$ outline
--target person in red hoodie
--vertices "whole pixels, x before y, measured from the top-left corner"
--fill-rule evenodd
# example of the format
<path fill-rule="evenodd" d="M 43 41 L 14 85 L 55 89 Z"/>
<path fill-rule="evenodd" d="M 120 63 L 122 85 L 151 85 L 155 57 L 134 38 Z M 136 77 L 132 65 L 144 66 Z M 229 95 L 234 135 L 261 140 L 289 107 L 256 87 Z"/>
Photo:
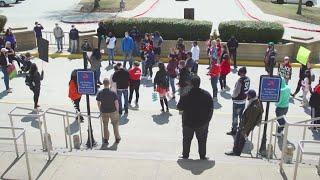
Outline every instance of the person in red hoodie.
<path fill-rule="evenodd" d="M 134 67 L 129 70 L 129 89 L 130 93 L 129 98 L 129 105 L 131 105 L 132 97 L 135 90 L 136 97 L 135 104 L 137 108 L 138 106 L 139 94 L 140 80 L 142 73 L 141 69 L 139 68 L 140 64 L 137 60 L 135 63 L 134 61 Z"/>
<path fill-rule="evenodd" d="M 221 71 L 219 79 L 220 84 L 222 92 L 223 91 L 227 90 L 226 89 L 226 77 L 230 72 L 231 71 L 230 64 L 230 58 L 228 54 L 224 54 L 223 58 L 222 56 L 222 61 L 220 65 L 221 67 Z"/>
<path fill-rule="evenodd" d="M 78 93 L 77 75 L 77 71 L 75 69 L 71 74 L 71 78 L 69 82 L 69 91 L 68 96 L 72 101 L 74 105 L 74 107 L 77 113 L 81 112 L 80 109 L 80 105 L 81 97 L 82 95 Z M 80 115 L 80 120 L 82 123 L 84 119 L 83 116 Z M 78 120 L 76 117 L 76 121 Z"/>
<path fill-rule="evenodd" d="M 217 85 L 218 81 L 221 71 L 220 63 L 219 65 L 216 60 L 213 59 L 212 62 L 210 70 L 208 73 L 209 77 L 210 76 L 212 88 L 213 90 L 213 101 L 216 101 L 217 103 L 217 96 L 218 90 Z"/>

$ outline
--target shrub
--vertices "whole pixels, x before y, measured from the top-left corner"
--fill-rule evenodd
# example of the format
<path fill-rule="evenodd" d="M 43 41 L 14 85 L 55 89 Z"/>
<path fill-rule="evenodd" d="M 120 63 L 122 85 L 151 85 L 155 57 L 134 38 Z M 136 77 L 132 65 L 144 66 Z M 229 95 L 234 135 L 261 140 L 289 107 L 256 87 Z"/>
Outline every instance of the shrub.
<path fill-rule="evenodd" d="M 186 40 L 204 40 L 208 39 L 210 33 L 212 28 L 212 23 L 207 21 L 198 21 L 178 19 L 151 18 L 134 18 L 130 19 L 122 18 L 117 18 L 115 19 L 108 19 L 103 21 L 105 26 L 107 27 L 108 31 L 112 31 L 116 37 L 123 37 L 125 31 L 129 31 L 133 26 L 137 27 L 141 34 L 148 33 L 152 33 L 156 31 L 159 31 L 164 39 L 171 40 L 175 40 L 180 37 Z"/>
<path fill-rule="evenodd" d="M 7 21 L 7 20 L 6 16 L 2 15 L 0 15 L 0 30 L 2 31 L 3 30 L 5 25 Z"/>
<path fill-rule="evenodd" d="M 273 22 L 269 22 L 249 21 L 228 21 L 226 22 L 221 22 L 219 25 L 219 29 L 220 37 L 223 41 L 227 41 L 231 36 L 235 36 L 238 40 L 240 42 L 253 43 L 251 42 L 264 43 L 269 42 L 271 41 L 276 43 L 280 41 L 281 40 L 284 33 L 284 28 L 281 24 Z"/>

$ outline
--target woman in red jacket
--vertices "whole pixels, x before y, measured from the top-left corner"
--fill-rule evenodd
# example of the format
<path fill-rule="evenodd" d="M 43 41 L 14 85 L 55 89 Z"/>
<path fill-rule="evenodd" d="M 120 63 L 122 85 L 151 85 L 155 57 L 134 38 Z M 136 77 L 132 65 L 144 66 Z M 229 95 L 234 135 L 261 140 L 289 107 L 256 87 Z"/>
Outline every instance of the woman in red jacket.
<path fill-rule="evenodd" d="M 77 72 L 78 71 L 74 70 L 71 75 L 71 78 L 69 82 L 69 92 L 68 96 L 72 101 L 74 105 L 75 109 L 77 113 L 81 112 L 80 109 L 80 105 L 81 97 L 82 95 L 78 93 L 77 75 Z M 84 119 L 83 116 L 80 115 L 80 120 L 82 123 Z M 76 117 L 76 121 L 78 120 Z"/>
<path fill-rule="evenodd" d="M 226 76 L 229 74 L 231 70 L 230 65 L 230 58 L 228 54 L 224 54 L 223 58 L 222 56 L 222 61 L 220 65 L 221 67 L 221 71 L 219 79 L 220 84 L 222 92 L 223 91 L 227 90 L 226 89 Z"/>
<path fill-rule="evenodd" d="M 218 64 L 216 60 L 213 59 L 212 62 L 210 70 L 208 73 L 208 74 L 211 78 L 209 79 L 211 79 L 211 83 L 213 91 L 213 101 L 217 101 L 217 96 L 218 90 L 217 85 L 218 81 L 221 71 L 220 64 Z"/>

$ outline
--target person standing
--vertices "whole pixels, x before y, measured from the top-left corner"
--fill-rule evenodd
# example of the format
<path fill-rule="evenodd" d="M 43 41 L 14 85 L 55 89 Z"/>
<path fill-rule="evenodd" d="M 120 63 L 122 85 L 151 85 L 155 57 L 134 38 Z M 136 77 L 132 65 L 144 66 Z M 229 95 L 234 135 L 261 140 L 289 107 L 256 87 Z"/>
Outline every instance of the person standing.
<path fill-rule="evenodd" d="M 69 91 L 68 96 L 72 101 L 74 105 L 74 107 L 77 113 L 79 113 L 81 112 L 80 108 L 80 104 L 81 98 L 82 95 L 78 93 L 78 89 L 77 74 L 77 70 L 73 70 L 71 74 L 71 78 L 69 82 Z M 84 119 L 82 115 L 79 116 L 81 122 L 83 122 Z M 78 121 L 78 117 L 76 117 L 76 121 Z"/>
<path fill-rule="evenodd" d="M 218 101 L 217 96 L 218 90 L 217 85 L 220 75 L 221 71 L 221 67 L 220 64 L 219 64 L 214 60 L 212 60 L 212 63 L 210 71 L 208 73 L 209 77 L 210 75 L 211 84 L 213 92 L 212 98 L 213 96 L 213 101 L 217 102 Z"/>
<path fill-rule="evenodd" d="M 128 32 L 125 32 L 125 36 L 122 40 L 121 47 L 122 53 L 123 51 L 124 58 L 123 67 L 126 68 L 126 64 L 128 60 L 129 61 L 130 69 L 132 66 L 133 61 L 132 56 L 132 54 L 134 46 L 134 44 L 133 39 L 129 36 Z"/>
<path fill-rule="evenodd" d="M 11 61 L 9 61 L 7 53 L 9 51 L 5 48 L 1 48 L 0 61 L 0 67 L 2 72 L 4 76 L 3 78 L 6 89 L 6 93 L 12 93 L 12 90 L 9 85 L 9 75 L 7 71 L 7 67 L 12 64 L 9 62 Z"/>
<path fill-rule="evenodd" d="M 101 44 L 103 41 L 104 40 L 105 40 L 107 35 L 107 31 L 103 23 L 104 22 L 100 22 L 99 21 L 97 30 L 98 42 L 98 47 L 99 51 L 101 48 Z"/>
<path fill-rule="evenodd" d="M 145 73 L 144 75 L 146 78 L 149 71 L 149 78 L 152 79 L 153 75 L 153 67 L 155 63 L 155 57 L 154 53 L 152 49 L 152 46 L 148 46 L 146 49 L 145 60 Z"/>
<path fill-rule="evenodd" d="M 163 39 L 159 32 L 160 31 L 156 31 L 154 34 L 153 41 L 153 49 L 155 56 L 156 63 L 158 63 L 160 58 L 161 52 L 161 48 L 163 41 Z"/>
<path fill-rule="evenodd" d="M 118 71 L 114 73 L 112 80 L 117 84 L 117 93 L 119 104 L 119 113 L 121 116 L 123 111 L 122 102 L 122 94 L 124 98 L 124 106 L 125 114 L 128 114 L 128 96 L 129 78 L 130 78 L 129 75 L 128 71 L 124 69 L 121 65 L 121 63 L 117 64 L 117 65 L 119 69 Z"/>
<path fill-rule="evenodd" d="M 94 48 L 92 52 L 92 54 L 90 58 L 89 57 L 89 61 L 91 65 L 91 70 L 94 72 L 96 84 L 98 88 L 100 86 L 98 85 L 102 85 L 102 82 L 100 81 L 101 69 L 100 71 L 101 65 L 101 54 L 99 49 L 95 48 Z"/>
<path fill-rule="evenodd" d="M 194 65 L 192 69 L 192 72 L 195 74 L 197 74 L 198 70 L 199 59 L 200 55 L 200 49 L 198 45 L 198 42 L 197 41 L 193 41 L 191 50 L 192 56 L 193 61 L 194 59 Z"/>
<path fill-rule="evenodd" d="M 79 32 L 75 27 L 73 24 L 71 27 L 70 33 L 69 31 L 70 45 L 70 53 L 77 53 L 78 51 L 78 46 L 79 36 Z"/>
<path fill-rule="evenodd" d="M 115 143 L 119 143 L 121 139 L 119 132 L 119 113 L 118 115 L 119 109 L 119 104 L 117 96 L 114 92 L 110 90 L 110 83 L 109 81 L 106 77 L 103 81 L 104 87 L 104 89 L 98 92 L 96 98 L 99 110 L 100 110 L 101 116 L 103 123 L 104 131 L 103 136 L 103 143 L 107 145 L 109 144 L 109 132 L 108 128 L 109 120 L 111 120 L 111 124 L 113 125 L 113 129 L 115 138 Z"/>
<path fill-rule="evenodd" d="M 198 149 L 199 155 L 201 160 L 207 160 L 206 153 L 206 145 L 208 133 L 209 123 L 212 117 L 213 113 L 213 101 L 211 95 L 206 91 L 200 88 L 201 79 L 197 76 L 193 76 L 191 79 L 191 89 L 189 93 L 181 98 L 177 106 L 178 110 L 182 111 L 182 121 L 183 147 L 182 158 L 186 159 L 190 158 L 189 157 L 191 142 L 195 133 L 198 141 Z"/>
<path fill-rule="evenodd" d="M 178 83 L 179 87 L 179 91 L 180 97 L 181 97 L 187 94 L 190 90 L 191 89 L 190 84 L 191 75 L 189 70 L 188 70 L 186 66 L 186 62 L 184 60 L 180 60 L 179 63 L 178 68 L 179 66 L 179 81 Z"/>
<path fill-rule="evenodd" d="M 219 57 L 218 56 L 218 50 L 216 45 L 216 41 L 214 40 L 212 40 L 211 43 L 211 48 L 209 52 L 210 62 L 209 67 L 206 69 L 210 69 L 212 64 L 212 61 L 216 61 L 217 62 Z"/>
<path fill-rule="evenodd" d="M 40 44 L 40 40 L 42 39 L 42 30 L 44 29 L 42 25 L 40 23 L 36 22 L 35 23 L 34 31 L 37 43 L 38 48 Z"/>
<path fill-rule="evenodd" d="M 161 112 L 164 112 L 164 104 L 166 105 L 166 109 L 167 113 L 169 110 L 168 103 L 168 99 L 167 101 L 166 95 L 168 91 L 169 87 L 169 78 L 164 64 L 163 63 L 159 63 L 158 68 L 159 66 L 159 71 L 157 72 L 155 77 L 154 80 L 154 91 L 156 91 L 159 93 L 161 108 L 162 106 Z"/>
<path fill-rule="evenodd" d="M 305 107 L 309 106 L 309 103 L 307 97 L 308 93 L 311 92 L 311 71 L 309 70 L 308 69 L 305 73 L 305 77 L 303 81 L 300 83 L 302 84 L 303 96 L 302 106 Z"/>
<path fill-rule="evenodd" d="M 57 53 L 62 53 L 63 49 L 63 43 L 64 33 L 62 29 L 58 24 L 57 22 L 55 25 L 55 28 L 53 29 L 53 33 L 55 37 L 57 45 Z"/>
<path fill-rule="evenodd" d="M 316 118 L 320 117 L 320 77 L 319 79 L 318 86 L 317 84 L 313 91 L 310 98 L 309 104 L 311 107 L 311 118 Z M 313 121 L 312 124 L 320 124 L 320 120 L 315 120 L 317 121 Z M 314 130 L 316 130 L 316 128 L 311 128 Z"/>
<path fill-rule="evenodd" d="M 195 63 L 193 59 L 192 58 L 192 53 L 190 52 L 185 53 L 187 54 L 186 65 L 186 66 L 190 73 L 191 73 Z"/>
<path fill-rule="evenodd" d="M 293 97 L 295 97 L 296 93 L 297 95 L 301 89 L 302 84 L 302 80 L 303 82 L 306 76 L 306 73 L 304 73 L 308 70 L 311 70 L 311 65 L 308 61 L 307 65 L 303 65 L 303 63 L 300 68 L 299 75 L 299 81 L 298 81 L 296 89 L 294 93 L 290 95 Z"/>
<path fill-rule="evenodd" d="M 140 50 L 140 42 L 141 40 L 140 33 L 136 26 L 133 26 L 131 30 L 129 32 L 130 37 L 133 39 L 134 43 L 134 52 L 136 56 L 140 56 L 141 55 Z"/>
<path fill-rule="evenodd" d="M 34 95 L 33 99 L 34 101 L 34 109 L 37 110 L 40 106 L 38 104 L 40 94 L 41 86 L 41 82 L 43 79 L 43 71 L 41 72 L 41 76 L 38 70 L 38 68 L 36 64 L 34 63 L 32 63 L 30 68 L 29 75 L 31 80 L 31 84 L 30 88 L 32 91 Z"/>
<path fill-rule="evenodd" d="M 229 74 L 231 70 L 230 65 L 230 61 L 229 56 L 228 54 L 224 54 L 222 58 L 221 65 L 220 63 L 221 69 L 221 71 L 219 79 L 220 84 L 222 92 L 223 91 L 225 91 L 227 86 L 226 83 L 226 78 L 228 74 Z"/>
<path fill-rule="evenodd" d="M 289 108 L 290 92 L 290 88 L 287 84 L 285 79 L 283 78 L 282 77 L 281 84 L 280 98 L 279 100 L 276 104 L 276 108 L 275 112 L 277 117 L 284 116 L 287 114 Z M 282 136 L 282 134 L 281 134 L 284 128 L 285 127 L 279 127 L 277 130 L 277 136 Z M 285 124 L 285 119 L 283 118 L 277 120 L 280 126 Z"/>
<path fill-rule="evenodd" d="M 172 99 L 175 99 L 176 88 L 175 85 L 175 78 L 177 77 L 178 65 L 177 57 L 175 53 L 173 48 L 172 47 L 171 52 L 169 56 L 169 61 L 167 67 L 167 73 L 169 77 L 169 81 L 172 93 Z"/>
<path fill-rule="evenodd" d="M 280 64 L 279 63 L 278 71 L 278 75 L 284 78 L 287 84 L 288 84 L 289 80 L 291 79 L 292 71 L 292 67 L 290 62 L 290 58 L 287 56 L 284 57 L 284 62 Z"/>
<path fill-rule="evenodd" d="M 210 37 L 207 41 L 206 43 L 207 47 L 208 64 L 210 66 L 206 69 L 210 69 L 211 63 L 211 58 L 210 54 L 211 48 L 212 47 L 211 44 L 212 40 L 214 40 L 213 36 L 211 34 Z"/>
<path fill-rule="evenodd" d="M 249 90 L 248 93 L 248 105 L 246 109 L 244 111 L 242 118 L 242 120 L 239 125 L 239 130 L 237 131 L 234 143 L 233 149 L 231 152 L 227 152 L 224 154 L 231 156 L 240 156 L 244 147 L 246 139 L 247 139 L 250 133 L 254 130 L 255 126 L 257 126 L 261 123 L 262 119 L 263 112 L 264 112 L 262 103 L 260 101 L 257 96 L 255 91 L 253 90 Z"/>
<path fill-rule="evenodd" d="M 114 50 L 115 48 L 117 39 L 116 38 L 111 31 L 110 33 L 109 31 L 108 36 L 106 40 L 107 48 L 107 50 L 109 63 L 109 67 L 111 64 L 115 64 L 114 60 L 115 54 L 115 50 Z"/>
<path fill-rule="evenodd" d="M 228 40 L 227 44 L 231 58 L 233 61 L 234 70 L 235 69 L 237 69 L 237 53 L 238 43 L 237 39 L 233 36 L 230 36 L 232 37 Z"/>
<path fill-rule="evenodd" d="M 242 115 L 245 108 L 246 101 L 247 95 L 248 90 L 249 92 L 250 86 L 250 79 L 246 75 L 247 72 L 246 67 L 241 67 L 238 72 L 238 76 L 240 76 L 240 77 L 236 83 L 233 92 L 232 97 L 233 103 L 232 122 L 232 127 L 230 132 L 227 132 L 227 135 L 236 135 L 238 124 L 238 118 L 241 122 Z"/>
<path fill-rule="evenodd" d="M 134 61 L 134 66 L 133 68 L 129 70 L 130 79 L 129 84 L 130 84 L 129 91 L 130 89 L 129 101 L 129 105 L 131 105 L 132 97 L 133 97 L 133 93 L 135 92 L 136 98 L 135 103 L 136 107 L 138 106 L 139 98 L 139 93 L 140 81 L 142 72 L 140 68 L 139 69 L 140 64 L 137 60 L 135 63 Z"/>
<path fill-rule="evenodd" d="M 110 76 L 110 90 L 116 93 L 117 93 L 117 86 L 116 82 L 113 81 L 113 76 L 115 72 L 117 72 L 119 69 L 118 65 L 116 65 L 112 68 L 114 69 L 114 73 L 113 72 Z"/>
<path fill-rule="evenodd" d="M 14 51 L 16 47 L 16 39 L 13 33 L 12 34 L 12 29 L 10 28 L 9 27 L 6 31 L 6 32 L 4 36 L 4 42 L 8 42 L 8 40 L 11 44 L 11 47 Z"/>
<path fill-rule="evenodd" d="M 273 69 L 276 63 L 276 58 L 277 52 L 274 46 L 274 43 L 273 42 L 269 42 L 267 51 L 266 51 L 264 59 L 266 73 L 267 72 L 269 75 L 273 73 Z"/>

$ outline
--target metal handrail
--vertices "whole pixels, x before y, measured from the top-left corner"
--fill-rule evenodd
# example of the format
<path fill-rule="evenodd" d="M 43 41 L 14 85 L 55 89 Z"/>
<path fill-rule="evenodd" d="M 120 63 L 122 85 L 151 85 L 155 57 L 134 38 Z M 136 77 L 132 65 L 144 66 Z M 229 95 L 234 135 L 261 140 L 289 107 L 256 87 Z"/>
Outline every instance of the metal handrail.
<path fill-rule="evenodd" d="M 18 130 L 23 131 L 16 136 L 14 134 L 12 138 L 8 137 L 0 137 L 0 140 L 13 140 L 15 143 L 15 150 L 17 158 L 19 158 L 19 153 L 16 145 L 16 141 L 22 136 L 23 137 L 24 153 L 26 160 L 27 169 L 28 173 L 28 179 L 30 180 L 32 179 L 30 165 L 28 153 L 26 139 L 25 130 L 24 128 L 10 127 L 0 127 L 0 129 L 11 129 L 13 131 Z"/>
<path fill-rule="evenodd" d="M 34 117 L 38 119 L 39 121 L 39 129 L 41 141 L 43 149 L 44 150 L 46 150 L 48 155 L 48 161 L 52 160 L 51 159 L 51 154 L 48 142 L 49 142 L 48 132 L 47 129 L 47 125 L 46 121 L 45 114 L 44 112 L 36 111 L 37 114 L 29 114 L 17 113 L 13 113 L 17 110 L 21 110 L 34 111 L 34 109 L 22 107 L 16 107 L 10 111 L 8 115 L 9 117 L 11 127 L 14 127 L 13 121 L 13 117 Z M 44 130 L 46 135 L 45 138 L 47 143 L 46 144 L 45 146 L 44 141 L 44 140 L 42 132 L 42 123 L 43 122 L 44 128 Z M 16 130 L 12 129 L 12 134 L 14 138 L 15 136 L 15 131 Z M 16 149 L 17 149 L 17 145 L 16 140 L 14 140 L 14 144 Z M 42 116 L 43 121 L 40 121 Z"/>
<path fill-rule="evenodd" d="M 297 174 L 299 162 L 298 159 L 302 159 L 302 156 L 303 154 L 308 155 L 313 155 L 320 156 L 320 153 L 318 152 L 306 152 L 304 149 L 304 144 L 306 143 L 315 144 L 319 144 L 320 146 L 320 141 L 310 140 L 300 140 L 298 144 L 298 148 L 297 152 L 295 165 L 294 174 L 293 180 L 296 180 L 297 178 Z M 319 162 L 318 167 L 320 167 L 320 159 L 319 157 Z"/>

